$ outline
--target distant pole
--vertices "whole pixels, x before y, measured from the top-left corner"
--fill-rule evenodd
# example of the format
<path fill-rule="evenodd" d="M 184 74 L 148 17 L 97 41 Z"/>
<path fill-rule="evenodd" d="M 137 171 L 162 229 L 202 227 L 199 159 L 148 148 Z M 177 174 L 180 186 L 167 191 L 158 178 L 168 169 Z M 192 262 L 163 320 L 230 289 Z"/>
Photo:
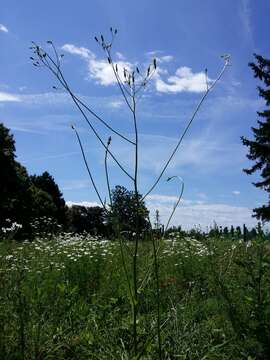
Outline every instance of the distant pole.
<path fill-rule="evenodd" d="M 247 229 L 244 223 L 243 226 L 243 239 L 245 243 L 247 240 Z"/>

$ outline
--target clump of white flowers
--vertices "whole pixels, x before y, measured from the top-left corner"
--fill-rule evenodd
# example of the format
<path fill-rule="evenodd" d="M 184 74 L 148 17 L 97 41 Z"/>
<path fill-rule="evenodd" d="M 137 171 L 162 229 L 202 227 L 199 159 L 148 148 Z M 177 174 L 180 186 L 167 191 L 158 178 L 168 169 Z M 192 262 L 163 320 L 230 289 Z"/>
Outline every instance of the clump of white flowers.
<path fill-rule="evenodd" d="M 22 225 L 16 222 L 17 221 L 12 222 L 10 219 L 6 219 L 6 221 L 5 221 L 7 225 L 6 226 L 1 228 L 0 231 L 0 236 L 2 240 L 5 239 L 9 239 L 13 238 L 15 234 L 16 234 L 18 230 L 22 228 Z"/>

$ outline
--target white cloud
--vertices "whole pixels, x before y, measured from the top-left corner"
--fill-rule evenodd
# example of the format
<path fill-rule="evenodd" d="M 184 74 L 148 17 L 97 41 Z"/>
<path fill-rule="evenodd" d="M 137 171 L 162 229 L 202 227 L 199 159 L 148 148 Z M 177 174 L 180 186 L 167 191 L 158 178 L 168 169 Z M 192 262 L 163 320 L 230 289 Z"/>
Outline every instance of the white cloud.
<path fill-rule="evenodd" d="M 173 76 L 169 76 L 165 82 L 160 76 L 158 72 L 155 82 L 155 87 L 158 92 L 167 93 L 193 92 L 198 93 L 206 91 L 206 77 L 205 72 L 193 73 L 191 68 L 184 66 L 178 68 Z M 207 80 L 209 84 L 212 80 L 208 78 Z"/>
<path fill-rule="evenodd" d="M 71 44 L 66 44 L 62 46 L 63 50 L 75 55 L 77 55 L 86 60 L 88 68 L 88 73 L 89 77 L 95 80 L 100 84 L 105 86 L 112 85 L 117 83 L 111 66 L 106 59 L 98 59 L 95 54 L 88 49 L 81 47 L 77 47 Z M 119 53 L 118 54 L 119 61 L 117 63 L 119 71 L 119 75 L 122 76 L 123 70 L 125 67 L 129 71 L 131 71 L 132 65 L 131 63 L 124 61 L 119 58 L 123 59 L 123 55 Z"/>
<path fill-rule="evenodd" d="M 109 64 L 107 60 L 98 60 L 95 58 L 91 59 L 89 59 L 88 66 L 89 74 L 90 78 L 91 78 L 97 81 L 97 83 L 101 84 L 106 86 L 116 84 L 116 79 L 113 72 L 111 65 Z M 122 69 L 126 68 L 129 72 L 131 69 L 131 64 L 126 62 L 121 61 L 117 62 L 120 76 L 122 73 Z"/>
<path fill-rule="evenodd" d="M 232 191 L 232 194 L 238 196 L 236 195 L 240 195 L 240 191 L 236 190 Z"/>
<path fill-rule="evenodd" d="M 7 33 L 9 32 L 7 31 L 9 31 L 7 27 L 2 24 L 0 24 L 0 31 Z"/>
<path fill-rule="evenodd" d="M 20 102 L 21 100 L 21 99 L 18 95 L 5 92 L 0 92 L 0 102 Z"/>
<path fill-rule="evenodd" d="M 154 79 L 155 87 L 158 92 L 168 93 L 191 92 L 199 93 L 206 90 L 206 77 L 204 72 L 193 73 L 191 68 L 185 66 L 177 68 L 175 75 L 169 77 L 165 80 L 161 79 L 161 75 L 168 76 L 168 71 L 165 69 L 158 66 Z M 62 50 L 63 50 L 71 54 L 79 56 L 87 62 L 89 78 L 96 80 L 96 82 L 105 86 L 117 84 L 112 68 L 107 59 L 98 59 L 94 53 L 88 49 L 83 47 L 78 47 L 72 44 L 66 44 L 62 46 Z M 131 72 L 135 65 L 125 60 L 125 59 L 122 53 L 117 52 L 116 55 L 119 60 L 117 64 L 119 70 L 118 73 L 122 81 L 124 81 L 123 72 L 124 68 Z M 172 55 L 163 55 L 157 57 L 158 63 L 166 63 L 170 62 L 174 59 Z M 157 52 L 150 52 L 151 56 Z M 208 82 L 209 84 L 212 80 L 208 78 Z"/>
<path fill-rule="evenodd" d="M 80 202 L 66 201 L 67 206 L 71 207 L 73 205 L 77 205 L 87 207 L 101 207 L 101 205 L 99 203 L 95 202 L 82 201 Z"/>
<path fill-rule="evenodd" d="M 186 229 L 199 225 L 204 229 L 214 224 L 214 220 L 219 226 L 228 226 L 233 225 L 235 226 L 245 224 L 250 227 L 256 225 L 257 221 L 252 216 L 252 210 L 245 207 L 241 207 L 220 203 L 210 203 L 183 199 L 178 207 L 172 220 L 171 224 L 176 226 L 180 225 Z M 159 210 L 162 223 L 166 224 L 172 210 L 176 197 L 172 196 L 165 196 L 157 194 L 154 194 L 146 198 L 147 205 L 154 219 L 155 210 Z"/>
<path fill-rule="evenodd" d="M 89 59 L 89 57 L 93 56 L 92 52 L 88 49 L 83 47 L 76 47 L 75 45 L 71 44 L 66 44 L 62 46 L 62 50 L 63 50 L 71 54 L 78 55 L 83 58 L 88 59 Z"/>

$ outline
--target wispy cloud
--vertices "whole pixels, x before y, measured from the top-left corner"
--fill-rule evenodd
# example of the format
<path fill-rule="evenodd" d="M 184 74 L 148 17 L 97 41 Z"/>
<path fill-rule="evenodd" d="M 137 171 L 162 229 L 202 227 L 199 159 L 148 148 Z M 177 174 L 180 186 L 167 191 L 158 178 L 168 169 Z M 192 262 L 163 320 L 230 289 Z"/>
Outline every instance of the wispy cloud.
<path fill-rule="evenodd" d="M 65 191 L 70 191 L 84 189 L 89 188 L 91 185 L 89 179 L 85 180 L 73 180 L 63 181 L 61 184 L 61 189 Z"/>
<path fill-rule="evenodd" d="M 71 104 L 71 100 L 69 95 L 63 92 L 56 92 L 51 91 L 53 92 L 40 93 L 32 94 L 16 95 L 19 96 L 21 102 L 25 104 L 38 105 L 64 105 Z"/>
<path fill-rule="evenodd" d="M 116 109 L 117 109 L 121 108 L 124 104 L 125 103 L 121 100 L 114 100 L 110 102 L 109 101 L 108 106 Z"/>
<path fill-rule="evenodd" d="M 19 93 L 0 92 L 0 102 L 18 102 L 22 105 L 47 106 L 47 105 L 54 106 L 63 106 L 72 105 L 72 100 L 69 94 L 63 92 L 55 91 L 43 93 L 35 93 L 31 94 Z M 98 108 L 105 109 L 103 108 L 117 109 L 121 108 L 124 104 L 122 98 L 118 96 L 107 96 L 105 97 L 101 96 L 97 97 L 91 96 L 86 96 L 81 94 L 77 94 L 80 98 L 82 100 L 91 106 Z"/>
<path fill-rule="evenodd" d="M 171 55 L 167 55 L 160 57 L 160 60 L 163 62 L 169 62 L 173 61 L 174 57 Z"/>
<path fill-rule="evenodd" d="M 201 172 L 211 172 L 221 168 L 229 167 L 233 158 L 235 164 L 240 165 L 245 158 L 244 152 L 240 145 L 236 144 L 232 144 L 228 145 L 225 140 L 220 136 L 213 138 L 212 134 L 202 133 L 186 139 L 183 142 L 181 147 L 174 158 L 169 168 L 174 170 L 179 169 L 182 171 L 193 168 Z M 142 162 L 144 169 L 151 169 L 158 172 L 173 149 L 177 141 L 175 138 L 162 136 L 150 135 L 143 135 L 141 138 L 143 157 Z"/>
<path fill-rule="evenodd" d="M 60 131 L 61 132 L 65 131 L 70 132 L 72 131 L 70 127 L 72 120 L 71 116 L 67 115 L 60 115 L 54 114 L 52 115 L 39 115 L 38 117 L 26 116 L 28 117 L 21 116 L 8 119 L 5 119 L 5 124 L 10 128 L 15 131 L 19 131 L 28 133 L 43 134 L 50 132 Z M 29 161 L 36 160 L 31 158 Z"/>
<path fill-rule="evenodd" d="M 20 96 L 18 96 L 18 95 L 6 92 L 0 92 L 0 102 L 20 102 L 21 100 Z"/>
<path fill-rule="evenodd" d="M 163 56 L 164 52 L 160 50 L 156 50 L 152 51 L 146 52 L 146 57 L 150 59 L 151 61 L 154 58 L 156 58 L 158 63 L 169 62 L 170 62 L 174 60 L 174 56 L 170 55 L 164 55 Z"/>
<path fill-rule="evenodd" d="M 37 129 L 32 129 L 26 126 L 22 125 L 15 125 L 6 121 L 5 120 L 6 125 L 7 123 L 9 127 L 12 131 L 15 131 L 27 133 L 38 134 L 42 134 L 42 131 L 36 130 Z M 24 159 L 18 159 L 22 162 L 25 162 Z"/>
<path fill-rule="evenodd" d="M 185 229 L 200 225 L 204 229 L 214 224 L 214 220 L 218 225 L 225 226 L 235 225 L 234 226 L 245 224 L 250 227 L 256 225 L 256 220 L 252 216 L 252 210 L 246 207 L 241 207 L 220 203 L 211 203 L 194 200 L 187 200 L 183 199 L 180 203 L 172 220 L 171 225 L 180 225 Z M 165 224 L 171 213 L 173 205 L 175 202 L 176 197 L 172 196 L 165 196 L 157 194 L 147 197 L 147 205 L 150 210 L 153 217 L 154 217 L 155 210 L 159 210 L 162 222 Z"/>
<path fill-rule="evenodd" d="M 177 174 L 184 176 L 195 171 L 199 174 L 204 175 L 215 174 L 218 170 L 228 174 L 236 168 L 243 168 L 245 161 L 245 150 L 240 143 L 236 143 L 228 142 L 228 139 L 219 134 L 213 136 L 212 132 L 207 133 L 203 132 L 199 134 L 195 134 L 191 137 L 186 138 L 175 155 L 166 172 L 166 176 Z M 142 172 L 151 176 L 159 174 L 173 150 L 177 142 L 176 138 L 168 136 L 163 136 L 151 134 L 140 134 L 139 169 Z M 120 159 L 127 169 L 132 169 L 134 165 L 134 160 L 132 156 L 126 156 L 131 153 L 129 146 L 115 139 L 112 148 L 116 156 Z M 108 163 L 113 166 L 115 165 L 111 159 Z"/>
<path fill-rule="evenodd" d="M 2 24 L 0 24 L 0 31 L 7 33 L 9 32 L 8 28 L 4 25 Z"/>
<path fill-rule="evenodd" d="M 252 29 L 251 22 L 251 15 L 250 0 L 241 0 L 240 3 L 240 14 L 239 12 L 241 22 L 242 24 L 244 36 L 245 39 L 249 41 L 253 41 Z"/>
<path fill-rule="evenodd" d="M 197 196 L 202 200 L 207 200 L 208 196 L 204 193 L 198 193 Z"/>
<path fill-rule="evenodd" d="M 82 154 L 78 151 L 75 151 L 71 152 L 67 152 L 59 154 L 56 154 L 44 155 L 23 159 L 20 161 L 24 161 L 22 162 L 27 163 L 37 161 L 45 160 L 62 158 L 79 155 Z M 63 190 L 67 190 L 63 187 L 62 186 Z M 26 129 L 25 131 L 28 132 Z M 20 131 L 20 129 L 18 129 L 19 131 Z M 25 130 L 21 130 L 22 131 L 24 131 Z M 88 183 L 89 185 L 89 182 Z"/>
<path fill-rule="evenodd" d="M 240 195 L 240 191 L 236 190 L 235 190 L 231 192 L 233 193 L 232 194 L 237 196 Z"/>
<path fill-rule="evenodd" d="M 125 60 L 125 56 L 120 52 L 116 52 L 116 55 L 119 60 Z"/>
<path fill-rule="evenodd" d="M 158 194 L 149 194 L 147 198 L 148 202 L 158 202 L 163 204 L 164 203 L 168 204 L 173 203 L 175 203 L 178 199 L 178 197 L 177 196 L 173 196 Z"/>
<path fill-rule="evenodd" d="M 69 95 L 65 93 L 61 92 L 49 92 L 45 93 L 27 94 L 16 93 L 2 92 L 0 90 L 0 102 L 19 102 L 23 104 L 29 104 L 42 105 L 55 104 L 53 105 L 60 104 L 64 104 L 71 103 L 71 101 Z"/>

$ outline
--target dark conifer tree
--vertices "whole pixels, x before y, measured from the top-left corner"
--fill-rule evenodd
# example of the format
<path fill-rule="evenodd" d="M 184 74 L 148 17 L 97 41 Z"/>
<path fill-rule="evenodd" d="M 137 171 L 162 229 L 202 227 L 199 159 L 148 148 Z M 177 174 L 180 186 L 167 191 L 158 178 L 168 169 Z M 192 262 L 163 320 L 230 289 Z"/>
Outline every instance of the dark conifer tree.
<path fill-rule="evenodd" d="M 39 176 L 29 176 L 25 167 L 16 161 L 16 154 L 15 141 L 9 129 L 0 122 L 0 229 L 7 227 L 11 222 L 16 222 L 22 225 L 22 229 L 16 234 L 16 238 L 24 238 L 31 237 L 31 224 L 36 218 L 45 217 L 50 217 L 55 220 L 60 224 L 65 224 L 66 218 L 66 209 L 65 202 L 59 189 L 53 178 L 46 172 Z"/>
<path fill-rule="evenodd" d="M 29 177 L 25 168 L 14 159 L 16 158 L 15 151 L 15 142 L 12 134 L 10 134 L 10 130 L 0 123 L 0 228 L 5 227 L 8 221 L 17 222 L 21 224 L 27 224 L 27 209 L 29 202 L 29 195 L 28 191 L 30 184 Z"/>
<path fill-rule="evenodd" d="M 257 188 L 261 188 L 270 194 L 270 107 L 269 109 L 270 101 L 270 60 L 255 54 L 256 62 L 248 64 L 254 72 L 254 77 L 259 79 L 264 83 L 265 87 L 258 87 L 259 95 L 265 100 L 267 108 L 263 111 L 257 113 L 261 120 L 257 120 L 258 128 L 252 127 L 254 139 L 250 140 L 244 137 L 240 137 L 244 145 L 249 147 L 249 153 L 246 158 L 256 162 L 251 168 L 243 170 L 248 174 L 252 174 L 260 170 L 261 181 L 253 183 Z M 270 221 L 270 207 L 269 196 L 268 198 L 268 203 L 260 207 L 254 209 L 254 217 L 263 221 Z"/>

